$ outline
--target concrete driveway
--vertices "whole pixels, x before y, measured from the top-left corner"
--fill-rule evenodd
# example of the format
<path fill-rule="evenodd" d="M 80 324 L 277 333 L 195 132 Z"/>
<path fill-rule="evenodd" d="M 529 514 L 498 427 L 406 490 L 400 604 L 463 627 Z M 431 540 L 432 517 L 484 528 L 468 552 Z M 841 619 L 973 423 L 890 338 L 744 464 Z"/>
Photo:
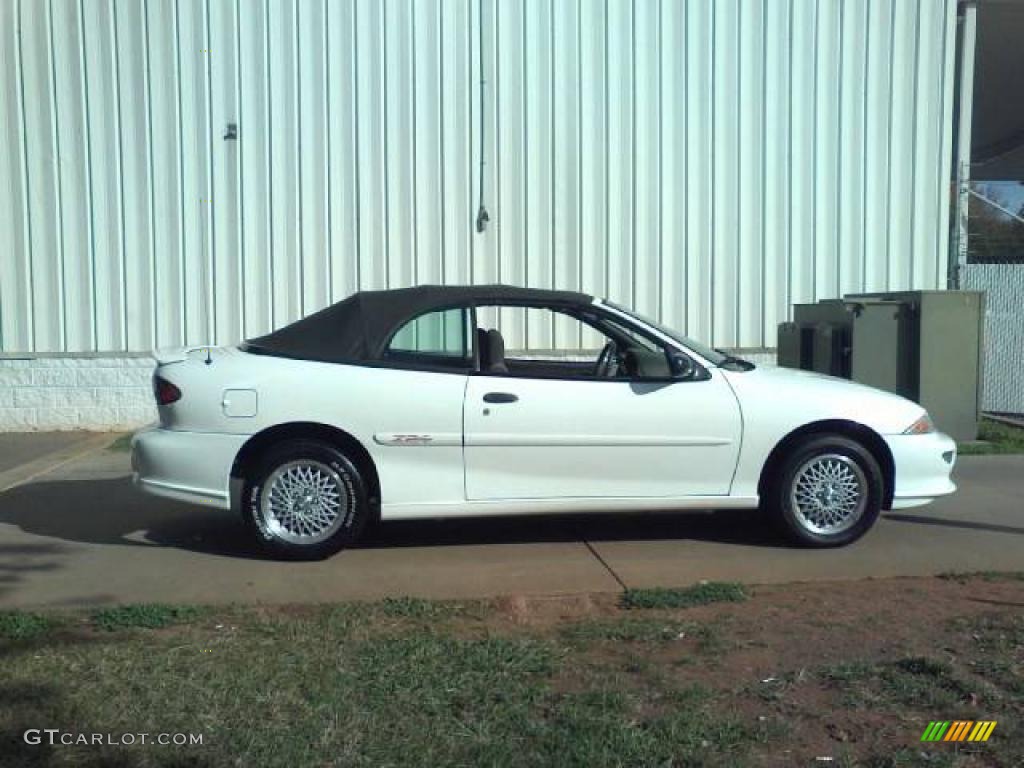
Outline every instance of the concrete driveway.
<path fill-rule="evenodd" d="M 373 529 L 360 547 L 315 564 L 266 561 L 250 547 L 240 522 L 230 514 L 143 496 L 131 486 L 127 453 L 104 450 L 109 437 L 57 441 L 57 453 L 29 454 L 28 463 L 0 470 L 0 606 L 74 606 L 120 602 L 312 602 L 408 595 L 448 598 L 614 591 L 629 587 L 686 585 L 704 579 L 759 583 L 932 574 L 945 571 L 1024 570 L 1024 456 L 962 457 L 957 472 L 960 493 L 922 509 L 888 514 L 864 540 L 843 550 L 809 551 L 787 547 L 754 513 L 589 516 L 388 523 Z"/>
<path fill-rule="evenodd" d="M 64 432 L 41 432 L 37 433 L 0 433 L 0 478 L 9 478 L 7 483 L 0 479 L 0 490 L 12 483 L 16 476 L 24 477 L 31 474 L 35 468 L 40 472 L 50 470 L 64 458 L 72 458 L 81 452 L 82 447 L 114 439 L 109 436 L 86 433 Z"/>

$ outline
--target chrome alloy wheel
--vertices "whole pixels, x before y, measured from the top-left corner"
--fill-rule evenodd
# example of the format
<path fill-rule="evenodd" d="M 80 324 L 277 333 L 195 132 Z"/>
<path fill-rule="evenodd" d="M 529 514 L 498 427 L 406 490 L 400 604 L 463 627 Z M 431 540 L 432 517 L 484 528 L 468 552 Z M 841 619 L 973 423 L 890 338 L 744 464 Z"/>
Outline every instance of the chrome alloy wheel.
<path fill-rule="evenodd" d="M 339 473 L 326 464 L 310 459 L 302 459 L 283 464 L 274 470 L 265 481 L 260 498 L 265 533 L 286 542 L 297 544 L 315 544 L 330 538 L 348 516 L 351 500 L 348 488 Z"/>
<path fill-rule="evenodd" d="M 868 501 L 868 482 L 864 472 L 857 462 L 847 456 L 833 453 L 815 456 L 804 463 L 795 473 L 791 489 L 791 504 L 797 520 L 805 529 L 815 534 L 835 534 L 848 530 L 861 519 Z"/>

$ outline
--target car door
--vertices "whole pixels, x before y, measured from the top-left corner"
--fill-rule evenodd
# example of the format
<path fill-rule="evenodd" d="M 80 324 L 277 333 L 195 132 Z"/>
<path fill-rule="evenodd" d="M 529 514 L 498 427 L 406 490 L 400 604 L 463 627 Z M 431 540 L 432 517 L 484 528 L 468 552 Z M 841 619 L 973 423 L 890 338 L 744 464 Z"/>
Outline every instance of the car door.
<path fill-rule="evenodd" d="M 740 414 L 735 395 L 719 371 L 712 369 L 697 380 L 595 378 L 592 373 L 578 377 L 530 376 L 529 366 L 515 361 L 513 352 L 507 374 L 483 371 L 469 377 L 464 405 L 464 443 L 466 494 L 469 500 L 491 500 L 607 497 L 634 498 L 728 495 L 742 436 Z"/>

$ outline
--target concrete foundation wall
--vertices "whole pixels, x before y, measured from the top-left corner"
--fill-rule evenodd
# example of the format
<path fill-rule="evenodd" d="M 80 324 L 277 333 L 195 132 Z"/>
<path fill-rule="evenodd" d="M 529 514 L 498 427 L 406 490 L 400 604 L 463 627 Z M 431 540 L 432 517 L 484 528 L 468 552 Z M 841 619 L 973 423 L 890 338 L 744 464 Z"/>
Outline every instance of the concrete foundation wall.
<path fill-rule="evenodd" d="M 154 420 L 156 415 L 151 386 L 154 358 L 146 356 L 43 356 L 28 358 L 0 358 L 0 432 L 66 430 L 91 430 L 104 431 L 136 428 Z"/>

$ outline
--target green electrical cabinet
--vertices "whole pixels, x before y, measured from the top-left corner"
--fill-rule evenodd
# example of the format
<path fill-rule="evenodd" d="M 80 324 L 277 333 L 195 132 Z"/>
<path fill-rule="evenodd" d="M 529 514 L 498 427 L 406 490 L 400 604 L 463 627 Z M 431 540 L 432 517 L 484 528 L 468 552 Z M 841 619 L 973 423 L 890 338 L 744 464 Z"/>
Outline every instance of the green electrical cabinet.
<path fill-rule="evenodd" d="M 845 302 L 862 308 L 855 311 L 853 357 L 851 376 L 854 380 L 895 392 L 918 402 L 929 411 L 938 428 L 960 441 L 976 440 L 979 421 L 984 334 L 984 294 L 972 291 L 908 291 L 845 296 Z"/>
<path fill-rule="evenodd" d="M 794 305 L 794 322 L 779 324 L 778 361 L 781 366 L 806 369 L 850 379 L 918 401 L 927 409 L 940 429 L 958 440 L 976 440 L 979 416 L 983 333 L 983 293 L 962 291 L 910 291 L 906 292 L 849 295 L 841 299 Z"/>
<path fill-rule="evenodd" d="M 778 361 L 781 366 L 810 370 L 830 375 L 850 378 L 849 360 L 853 315 L 846 303 L 841 300 L 825 300 L 815 304 L 799 304 L 794 306 L 794 322 L 780 324 L 778 342 Z"/>
<path fill-rule="evenodd" d="M 906 303 L 895 301 L 866 299 L 852 304 L 855 316 L 854 325 L 860 343 L 854 346 L 851 357 L 851 378 L 858 382 L 899 394 L 914 399 L 917 391 L 916 370 L 912 362 L 914 355 L 913 333 L 914 315 Z"/>

